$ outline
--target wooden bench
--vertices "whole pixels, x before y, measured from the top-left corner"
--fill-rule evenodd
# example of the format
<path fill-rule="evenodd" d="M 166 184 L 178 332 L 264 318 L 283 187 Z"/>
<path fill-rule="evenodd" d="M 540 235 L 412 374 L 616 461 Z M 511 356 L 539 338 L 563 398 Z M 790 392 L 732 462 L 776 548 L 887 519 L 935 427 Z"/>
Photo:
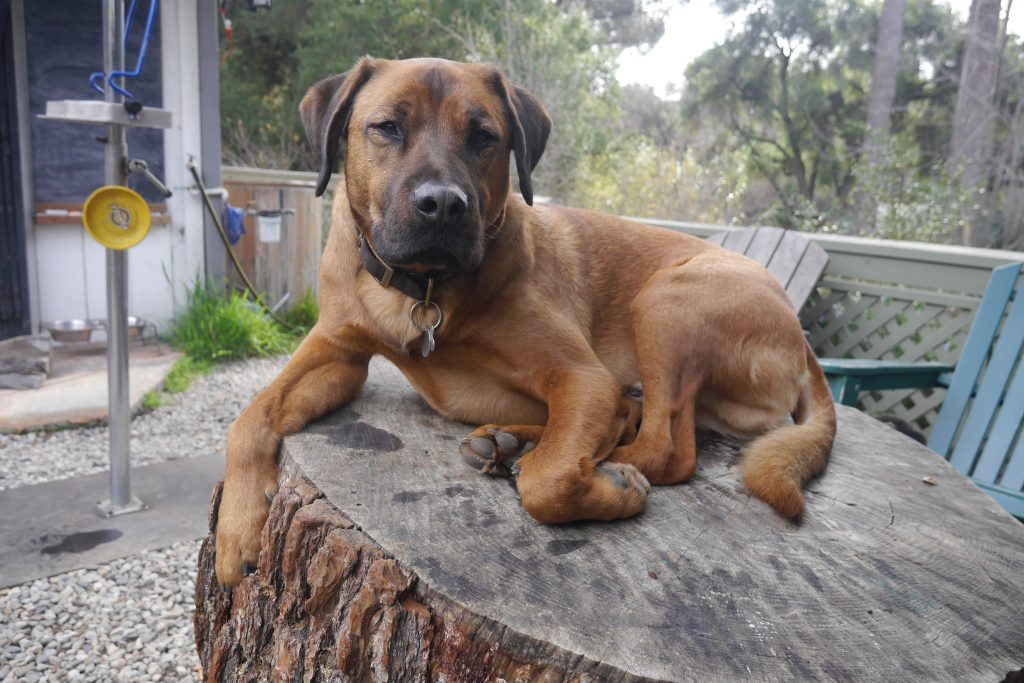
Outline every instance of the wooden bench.
<path fill-rule="evenodd" d="M 795 310 L 799 312 L 810 296 L 821 277 L 828 262 L 828 255 L 822 247 L 795 231 L 772 227 L 757 227 L 740 229 L 713 234 L 707 240 L 748 257 L 767 268 L 786 291 Z"/>

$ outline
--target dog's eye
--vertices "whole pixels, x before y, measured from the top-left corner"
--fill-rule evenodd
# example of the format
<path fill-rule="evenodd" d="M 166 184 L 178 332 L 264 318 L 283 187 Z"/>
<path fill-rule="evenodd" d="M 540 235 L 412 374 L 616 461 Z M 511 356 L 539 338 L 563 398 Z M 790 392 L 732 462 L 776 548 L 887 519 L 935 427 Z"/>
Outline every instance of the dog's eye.
<path fill-rule="evenodd" d="M 479 151 L 489 148 L 498 142 L 498 136 L 486 129 L 478 128 L 470 136 L 470 143 L 471 147 Z"/>
<path fill-rule="evenodd" d="M 398 126 L 398 124 L 393 121 L 385 121 L 371 125 L 370 128 L 389 138 L 397 138 L 401 137 L 401 132 Z"/>

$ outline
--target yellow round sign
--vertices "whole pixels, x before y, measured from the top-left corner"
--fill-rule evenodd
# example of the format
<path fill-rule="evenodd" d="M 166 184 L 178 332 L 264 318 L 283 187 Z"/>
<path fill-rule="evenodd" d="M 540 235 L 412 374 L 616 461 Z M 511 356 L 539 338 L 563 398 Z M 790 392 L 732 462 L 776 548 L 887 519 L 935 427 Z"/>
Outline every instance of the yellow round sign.
<path fill-rule="evenodd" d="M 98 189 L 91 194 L 83 206 L 83 219 L 84 227 L 93 239 L 105 247 L 116 250 L 128 249 L 142 241 L 147 234 L 151 225 L 151 215 L 148 205 L 140 195 L 127 187 L 119 186 L 106 186 Z"/>

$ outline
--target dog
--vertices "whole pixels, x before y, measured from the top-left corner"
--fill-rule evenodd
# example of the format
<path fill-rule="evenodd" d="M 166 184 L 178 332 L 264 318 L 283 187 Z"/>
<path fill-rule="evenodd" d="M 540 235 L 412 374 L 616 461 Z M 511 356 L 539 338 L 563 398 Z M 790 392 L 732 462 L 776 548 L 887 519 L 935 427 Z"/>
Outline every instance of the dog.
<path fill-rule="evenodd" d="M 380 354 L 397 366 L 429 406 L 450 419 L 480 425 L 460 446 L 466 460 L 484 472 L 514 475 L 524 509 L 544 524 L 627 518 L 644 510 L 650 486 L 686 482 L 695 471 L 697 427 L 752 440 L 745 446 L 739 472 L 748 489 L 787 518 L 798 520 L 805 509 L 801 486 L 825 469 L 837 426 L 829 388 L 783 289 L 761 265 L 703 240 L 589 211 L 534 205 L 531 174 L 543 153 L 552 123 L 542 104 L 492 66 L 427 59 L 391 61 L 366 57 L 348 71 L 313 85 L 299 108 L 309 140 L 320 155 L 317 195 L 324 193 L 345 143 L 343 186 L 335 190 L 332 223 L 320 268 L 320 318 L 277 378 L 260 393 L 229 428 L 224 482 L 216 532 L 216 572 L 222 587 L 234 586 L 256 566 L 262 527 L 278 484 L 277 452 L 282 437 L 354 399 L 365 381 L 370 357 Z M 513 157 L 521 197 L 511 193 Z"/>

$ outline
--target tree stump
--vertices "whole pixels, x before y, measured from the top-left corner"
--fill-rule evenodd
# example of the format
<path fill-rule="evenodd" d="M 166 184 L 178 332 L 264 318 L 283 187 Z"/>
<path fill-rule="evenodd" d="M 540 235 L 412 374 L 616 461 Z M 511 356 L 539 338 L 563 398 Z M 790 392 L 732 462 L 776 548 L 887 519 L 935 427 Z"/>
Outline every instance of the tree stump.
<path fill-rule="evenodd" d="M 263 532 L 259 568 L 229 595 L 220 593 L 213 572 L 214 536 L 203 541 L 196 587 L 195 636 L 207 680 L 248 681 L 678 681 L 835 679 L 857 681 L 981 679 L 995 681 L 1024 665 L 1024 527 L 934 453 L 863 414 L 841 407 L 839 435 L 828 472 L 809 487 L 807 516 L 801 526 L 788 523 L 743 489 L 736 476 L 737 445 L 710 436 L 701 440 L 698 473 L 688 485 L 654 489 L 645 515 L 623 522 L 541 526 L 525 515 L 509 482 L 479 474 L 461 461 L 457 442 L 470 428 L 447 422 L 431 411 L 390 364 L 374 361 L 366 388 L 353 404 L 285 440 L 282 450 L 282 484 Z M 219 486 L 211 508 L 211 529 L 215 526 Z"/>

